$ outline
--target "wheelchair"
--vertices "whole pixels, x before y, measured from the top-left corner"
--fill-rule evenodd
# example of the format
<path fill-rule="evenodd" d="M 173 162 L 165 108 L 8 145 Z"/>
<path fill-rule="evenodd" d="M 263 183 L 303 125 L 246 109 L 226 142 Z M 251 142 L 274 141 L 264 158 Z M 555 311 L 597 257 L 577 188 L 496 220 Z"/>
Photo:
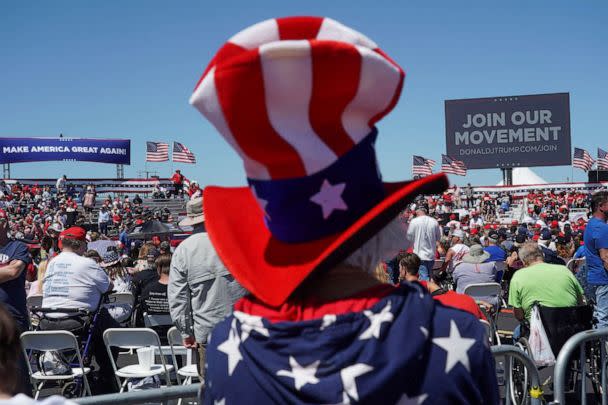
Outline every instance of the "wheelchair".
<path fill-rule="evenodd" d="M 541 320 L 548 338 L 550 347 L 556 357 L 568 339 L 579 332 L 592 329 L 593 325 L 593 305 L 583 305 L 572 307 L 548 307 L 537 304 L 533 304 L 538 308 Z M 586 383 L 585 378 L 589 379 L 596 395 L 599 399 L 601 385 L 600 380 L 600 345 L 589 345 L 586 352 L 587 364 L 581 364 L 581 360 L 577 355 L 569 360 L 569 376 L 567 385 L 571 391 L 577 392 L 581 389 L 581 385 Z M 527 372 L 524 366 L 516 360 L 511 360 L 510 391 L 511 400 L 515 404 L 521 404 L 526 403 L 528 396 L 528 386 L 529 382 Z M 529 342 L 529 326 L 527 321 L 520 326 L 522 333 L 515 345 L 532 357 Z M 538 368 L 543 369 L 544 365 Z"/>
<path fill-rule="evenodd" d="M 85 309 L 73 308 L 39 307 L 31 307 L 31 315 L 37 319 L 37 325 L 34 331 L 41 331 L 66 330 L 73 333 L 79 343 L 79 349 L 84 367 L 91 367 L 92 361 L 92 344 L 93 336 L 97 326 L 98 319 L 104 303 L 108 300 L 109 293 L 105 293 L 101 297 L 100 301 L 95 311 L 90 311 Z M 85 392 L 85 387 L 83 379 L 87 377 L 80 375 L 75 375 L 73 380 L 60 381 L 61 395 L 67 398 L 73 398 L 82 397 Z M 69 353 L 68 351 L 67 356 L 62 355 L 70 369 L 80 366 L 75 352 Z M 30 353 L 30 361 L 37 360 L 37 356 Z M 57 314 L 68 315 L 57 318 Z M 41 366 L 36 364 L 38 368 Z"/>

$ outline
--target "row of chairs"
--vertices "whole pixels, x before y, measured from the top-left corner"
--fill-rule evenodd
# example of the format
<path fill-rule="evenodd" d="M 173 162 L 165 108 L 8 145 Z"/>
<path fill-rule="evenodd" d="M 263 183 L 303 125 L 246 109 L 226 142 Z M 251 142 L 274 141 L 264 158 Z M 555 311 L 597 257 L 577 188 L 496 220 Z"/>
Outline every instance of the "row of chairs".
<path fill-rule="evenodd" d="M 130 379 L 137 379 L 163 375 L 167 385 L 171 385 L 171 372 L 177 368 L 177 355 L 186 355 L 186 365 L 176 370 L 176 378 L 179 384 L 189 384 L 198 379 L 197 365 L 193 362 L 191 350 L 181 345 L 182 341 L 180 332 L 173 326 L 167 333 L 168 346 L 163 346 L 158 334 L 151 328 L 113 328 L 105 331 L 103 337 L 105 345 L 110 357 L 120 391 L 124 391 Z M 71 374 L 65 375 L 48 375 L 39 370 L 33 371 L 31 361 L 27 362 L 29 374 L 35 387 L 35 398 L 37 399 L 45 384 L 50 381 L 58 381 L 63 382 L 77 378 L 83 378 L 85 396 L 92 394 L 87 376 L 91 371 L 90 367 L 85 367 L 81 356 L 79 343 L 75 335 L 68 331 L 29 331 L 21 334 L 21 343 L 26 359 L 31 359 L 32 352 L 55 351 L 74 351 L 79 365 L 71 369 Z M 148 347 L 155 349 L 155 355 L 160 358 L 161 364 L 153 364 L 149 370 L 142 368 L 139 364 L 125 366 L 119 368 L 113 358 L 111 351 L 112 347 L 130 350 Z M 165 357 L 171 355 L 171 364 L 167 364 Z"/>

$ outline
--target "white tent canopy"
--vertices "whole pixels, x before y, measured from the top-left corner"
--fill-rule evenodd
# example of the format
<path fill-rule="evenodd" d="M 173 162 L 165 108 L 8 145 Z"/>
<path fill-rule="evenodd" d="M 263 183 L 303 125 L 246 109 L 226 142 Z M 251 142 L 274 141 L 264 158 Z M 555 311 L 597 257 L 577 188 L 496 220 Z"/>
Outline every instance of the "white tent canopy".
<path fill-rule="evenodd" d="M 528 185 L 543 184 L 547 184 L 547 182 L 531 170 L 531 169 L 523 167 L 522 168 L 518 167 L 519 168 L 513 168 L 512 175 L 512 185 Z M 496 186 L 503 186 L 503 181 L 500 181 Z"/>

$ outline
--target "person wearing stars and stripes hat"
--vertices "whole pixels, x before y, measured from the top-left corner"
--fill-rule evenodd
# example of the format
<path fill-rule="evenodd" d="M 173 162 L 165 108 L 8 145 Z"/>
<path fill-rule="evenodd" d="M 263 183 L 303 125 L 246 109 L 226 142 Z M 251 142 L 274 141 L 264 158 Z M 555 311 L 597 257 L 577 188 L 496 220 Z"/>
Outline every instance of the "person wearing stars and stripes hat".
<path fill-rule="evenodd" d="M 206 230 L 224 265 L 251 294 L 236 303 L 234 313 L 214 327 L 207 349 L 205 404 L 276 403 L 306 403 L 493 404 L 499 402 L 494 364 L 483 327 L 472 315 L 437 304 L 419 284 L 383 285 L 370 276 L 377 264 L 406 248 L 406 226 L 396 217 L 419 194 L 441 193 L 449 186 L 445 174 L 434 174 L 413 182 L 382 183 L 374 147 L 378 132 L 374 125 L 397 104 L 405 75 L 402 69 L 369 38 L 329 18 L 291 17 L 263 21 L 236 34 L 217 52 L 195 87 L 190 101 L 213 125 L 242 158 L 249 186 L 240 188 L 206 187 L 204 191 Z"/>

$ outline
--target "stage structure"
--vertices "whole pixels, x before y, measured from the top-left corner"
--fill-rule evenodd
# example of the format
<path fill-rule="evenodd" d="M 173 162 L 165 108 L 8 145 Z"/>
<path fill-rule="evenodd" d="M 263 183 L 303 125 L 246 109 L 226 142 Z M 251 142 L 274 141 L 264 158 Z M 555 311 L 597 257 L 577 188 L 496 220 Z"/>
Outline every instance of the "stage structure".
<path fill-rule="evenodd" d="M 0 162 L 3 166 L 3 178 L 7 179 L 11 178 L 10 165 L 16 163 L 38 162 L 45 161 L 77 161 L 116 164 L 117 179 L 124 179 L 124 165 L 130 165 L 131 157 L 130 139 L 104 139 L 82 138 L 69 138 L 61 136 L 54 138 L 0 138 Z"/>
<path fill-rule="evenodd" d="M 477 169 L 500 168 L 503 173 L 503 181 L 506 186 L 512 184 L 513 176 L 512 169 L 516 167 L 571 165 L 570 116 L 569 93 L 547 94 L 452 100 L 445 100 L 446 140 L 446 154 L 454 159 L 462 161 L 468 169 Z"/>

